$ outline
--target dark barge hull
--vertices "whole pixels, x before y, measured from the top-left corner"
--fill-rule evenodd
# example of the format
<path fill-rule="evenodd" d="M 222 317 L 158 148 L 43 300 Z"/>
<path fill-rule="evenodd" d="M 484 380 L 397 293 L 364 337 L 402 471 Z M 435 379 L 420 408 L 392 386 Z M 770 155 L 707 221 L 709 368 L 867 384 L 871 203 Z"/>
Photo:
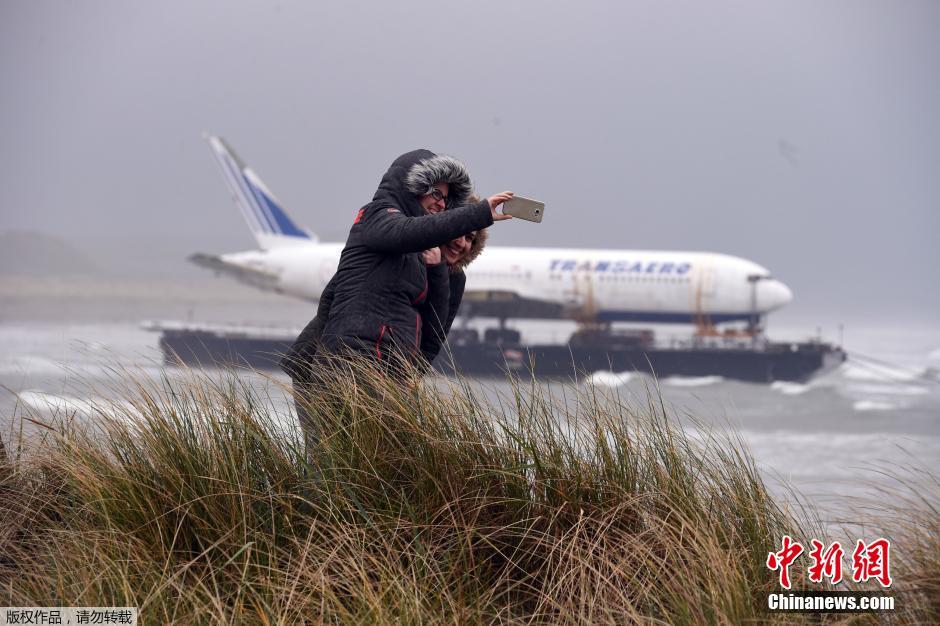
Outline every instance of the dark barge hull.
<path fill-rule="evenodd" d="M 575 347 L 567 345 L 529 345 L 474 342 L 451 345 L 447 354 L 442 354 L 434 364 L 438 370 L 451 375 L 455 370 L 465 375 L 477 377 L 502 377 L 508 371 L 521 375 L 551 378 L 569 378 L 599 371 L 655 373 L 658 377 L 681 376 L 719 376 L 729 379 L 763 383 L 778 381 L 802 382 L 845 361 L 845 352 L 839 348 L 819 342 L 789 343 L 767 342 L 758 347 L 742 346 L 723 347 L 706 345 L 679 347 Z M 275 369 L 281 356 L 289 347 L 294 337 L 262 337 L 203 330 L 161 329 L 160 347 L 167 363 L 206 366 L 234 365 L 265 369 Z"/>
<path fill-rule="evenodd" d="M 777 381 L 804 382 L 819 372 L 828 370 L 845 361 L 845 352 L 830 346 L 812 343 L 792 344 L 768 344 L 760 350 L 745 348 L 637 348 L 631 349 L 577 348 L 561 345 L 537 345 L 526 348 L 473 347 L 453 348 L 453 356 L 461 373 L 474 376 L 497 375 L 507 370 L 533 374 L 537 377 L 570 377 L 599 371 L 652 373 L 659 377 L 681 376 L 686 377 L 719 376 L 723 378 L 762 383 Z M 453 365 L 441 365 L 441 358 L 435 365 L 444 371 L 453 372 Z"/>

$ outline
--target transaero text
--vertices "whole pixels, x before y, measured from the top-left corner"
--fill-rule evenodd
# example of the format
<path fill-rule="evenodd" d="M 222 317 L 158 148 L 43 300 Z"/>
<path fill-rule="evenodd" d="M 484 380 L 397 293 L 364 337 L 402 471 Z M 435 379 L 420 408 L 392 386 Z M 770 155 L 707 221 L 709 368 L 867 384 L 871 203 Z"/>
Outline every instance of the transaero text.
<path fill-rule="evenodd" d="M 593 272 L 628 273 L 659 274 L 684 275 L 691 271 L 693 264 L 686 262 L 681 263 L 667 262 L 650 262 L 621 260 L 617 261 L 602 260 L 551 259 L 549 270 L 555 272 L 576 271 Z"/>

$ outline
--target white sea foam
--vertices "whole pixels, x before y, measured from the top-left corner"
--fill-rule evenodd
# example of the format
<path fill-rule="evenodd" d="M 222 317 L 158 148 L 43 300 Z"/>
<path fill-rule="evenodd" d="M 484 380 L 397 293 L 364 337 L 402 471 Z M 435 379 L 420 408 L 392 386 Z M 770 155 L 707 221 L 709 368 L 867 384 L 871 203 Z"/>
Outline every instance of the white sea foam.
<path fill-rule="evenodd" d="M 635 375 L 629 372 L 624 372 L 616 373 L 608 371 L 599 371 L 593 373 L 588 377 L 586 382 L 591 385 L 602 387 L 618 387 L 623 385 L 630 381 Z"/>
<path fill-rule="evenodd" d="M 712 385 L 723 382 L 724 378 L 720 376 L 686 377 L 674 376 L 663 379 L 663 384 L 678 387 L 696 387 Z"/>
<path fill-rule="evenodd" d="M 923 386 L 904 384 L 878 383 L 873 382 L 871 383 L 850 383 L 844 388 L 851 393 L 866 395 L 875 395 L 882 396 L 886 395 L 909 396 L 916 396 L 925 395 L 930 393 L 930 389 Z"/>
<path fill-rule="evenodd" d="M 49 393 L 33 390 L 26 390 L 17 394 L 19 401 L 35 411 L 46 412 L 63 416 L 73 414 L 87 419 L 99 416 L 119 417 L 140 414 L 131 403 L 95 397 L 83 398 Z"/>
<path fill-rule="evenodd" d="M 77 418 L 91 424 L 102 418 L 136 423 L 138 419 L 146 422 L 146 416 L 130 401 L 95 396 L 79 397 L 69 395 L 49 393 L 37 390 L 26 390 L 15 394 L 21 404 L 38 414 L 50 417 L 63 418 Z M 286 433 L 295 435 L 299 433 L 299 425 L 292 411 L 293 407 L 287 396 L 266 396 L 264 401 L 268 410 L 267 414 L 278 427 Z M 202 415 L 202 411 L 190 403 L 191 415 Z"/>
<path fill-rule="evenodd" d="M 880 365 L 872 363 L 858 364 L 845 363 L 842 367 L 841 373 L 844 378 L 850 380 L 856 380 L 886 382 L 909 382 L 925 379 L 926 369 L 922 368 L 913 369 Z"/>
<path fill-rule="evenodd" d="M 875 411 L 890 411 L 902 408 L 902 405 L 882 400 L 861 400 L 854 402 L 853 409 L 860 412 Z"/>
<path fill-rule="evenodd" d="M 785 395 L 799 395 L 808 391 L 813 387 L 809 384 L 805 384 L 783 381 L 775 381 L 769 386 L 772 390 L 777 391 Z"/>

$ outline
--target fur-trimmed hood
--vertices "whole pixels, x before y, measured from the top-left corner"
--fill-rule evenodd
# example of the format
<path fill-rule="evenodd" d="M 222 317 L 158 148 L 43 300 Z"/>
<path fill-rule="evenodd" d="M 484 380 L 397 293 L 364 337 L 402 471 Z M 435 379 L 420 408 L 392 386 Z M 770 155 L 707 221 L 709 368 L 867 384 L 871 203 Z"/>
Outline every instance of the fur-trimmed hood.
<path fill-rule="evenodd" d="M 407 215 L 414 217 L 423 216 L 425 212 L 420 206 L 419 197 L 430 192 L 437 182 L 448 182 L 449 188 L 447 208 L 464 205 L 472 190 L 469 174 L 466 167 L 458 160 L 449 156 L 436 154 L 426 149 L 419 149 L 404 154 L 395 159 L 382 178 L 373 198 L 373 203 L 397 208 Z"/>
<path fill-rule="evenodd" d="M 446 207 L 463 206 L 471 193 L 472 188 L 469 174 L 465 166 L 456 158 L 446 155 L 435 155 L 432 157 L 424 159 L 412 165 L 407 174 L 405 184 L 408 191 L 417 196 L 422 196 L 431 192 L 437 183 L 446 182 L 450 188 Z"/>

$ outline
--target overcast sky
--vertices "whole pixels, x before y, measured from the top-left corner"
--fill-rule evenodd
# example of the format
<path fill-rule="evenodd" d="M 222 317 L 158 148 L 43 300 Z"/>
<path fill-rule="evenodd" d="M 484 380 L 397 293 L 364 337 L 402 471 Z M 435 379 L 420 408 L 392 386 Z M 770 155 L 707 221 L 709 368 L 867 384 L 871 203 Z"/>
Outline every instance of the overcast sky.
<path fill-rule="evenodd" d="M 201 271 L 184 262 L 189 253 L 249 249 L 255 244 L 231 200 L 200 132 L 219 133 L 255 169 L 299 221 L 327 240 L 343 240 L 357 208 L 369 200 L 381 175 L 394 156 L 419 146 L 455 155 L 468 164 L 477 189 L 487 194 L 507 188 L 547 201 L 546 219 L 540 226 L 518 221 L 493 228 L 491 244 L 717 251 L 742 256 L 766 266 L 794 290 L 797 313 L 866 311 L 884 317 L 940 320 L 940 251 L 940 1 L 608 2 L 406 2 L 3 2 L 0 6 L 0 229 L 35 229 L 73 242 L 101 262 L 125 272 L 184 276 Z"/>

